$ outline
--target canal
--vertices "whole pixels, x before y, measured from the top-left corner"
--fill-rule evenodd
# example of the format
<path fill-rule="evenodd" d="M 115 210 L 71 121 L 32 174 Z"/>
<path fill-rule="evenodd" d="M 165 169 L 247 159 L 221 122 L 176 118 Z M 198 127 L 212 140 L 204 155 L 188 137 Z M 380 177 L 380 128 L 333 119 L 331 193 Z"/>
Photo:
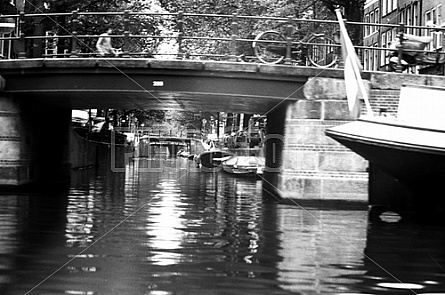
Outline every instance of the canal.
<path fill-rule="evenodd" d="M 0 294 L 73 294 L 77 295 L 122 294 L 171 295 L 178 294 L 445 294 L 445 226 L 401 220 L 395 215 L 387 214 L 381 218 L 369 219 L 367 208 L 328 206 L 318 207 L 300 206 L 298 202 L 279 203 L 263 197 L 261 179 L 235 177 L 222 171 L 214 173 L 197 171 L 187 159 L 142 159 L 130 162 L 119 172 L 111 172 L 107 163 L 97 168 L 74 172 L 69 188 L 56 189 L 51 187 L 32 193 L 0 193 Z"/>

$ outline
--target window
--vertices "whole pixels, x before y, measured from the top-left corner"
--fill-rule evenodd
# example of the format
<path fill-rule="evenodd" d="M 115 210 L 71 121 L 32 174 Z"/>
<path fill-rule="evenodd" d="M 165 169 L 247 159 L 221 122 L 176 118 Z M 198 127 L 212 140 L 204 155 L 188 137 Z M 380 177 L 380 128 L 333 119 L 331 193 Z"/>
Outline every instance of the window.
<path fill-rule="evenodd" d="M 435 49 L 439 49 L 442 48 L 442 44 L 443 38 L 442 32 L 438 31 L 440 32 L 434 32 L 433 48 Z M 441 16 L 440 12 L 442 8 L 442 5 L 438 5 L 434 10 L 433 8 L 433 20 L 436 25 L 440 25 L 442 23 Z"/>
<path fill-rule="evenodd" d="M 368 53 L 369 53 L 368 49 L 364 49 L 364 70 L 366 71 L 370 69 L 370 67 L 368 57 Z"/>
<path fill-rule="evenodd" d="M 364 35 L 366 36 L 370 35 L 370 27 L 371 26 L 367 25 L 366 24 L 365 29 Z M 370 18 L 369 13 L 365 15 L 365 23 L 370 23 Z"/>
<path fill-rule="evenodd" d="M 413 24 L 413 26 L 417 26 L 419 25 L 418 16 L 418 3 L 416 2 L 415 1 L 412 7 L 413 14 L 412 18 Z M 413 29 L 413 34 L 419 34 L 418 29 L 414 30 Z"/>
<path fill-rule="evenodd" d="M 440 25 L 442 23 L 441 16 L 440 12 L 442 8 L 442 5 L 438 5 L 438 6 L 425 13 L 425 23 L 426 25 L 429 21 L 436 25 Z M 428 45 L 426 49 L 429 50 L 436 50 L 442 48 L 443 38 L 442 33 L 440 32 L 436 32 L 432 30 L 427 30 L 426 35 L 433 36 L 433 41 Z"/>
<path fill-rule="evenodd" d="M 393 1 L 392 5 L 393 3 L 392 7 L 392 11 L 395 10 L 397 10 L 398 6 L 398 3 L 397 2 L 399 1 L 395 0 L 391 0 Z"/>
<path fill-rule="evenodd" d="M 387 0 L 382 0 L 382 16 L 385 16 L 387 13 Z"/>
<path fill-rule="evenodd" d="M 381 47 L 387 48 L 387 32 L 383 32 L 381 36 Z M 382 65 L 382 66 L 386 64 L 386 51 L 382 50 L 380 52 L 380 65 Z"/>
<path fill-rule="evenodd" d="M 380 17 L 379 12 L 379 8 L 376 8 L 375 11 L 375 23 L 379 23 Z M 375 27 L 374 31 L 377 31 L 378 29 L 378 27 Z"/>
<path fill-rule="evenodd" d="M 378 70 L 379 68 L 378 64 L 379 62 L 379 58 L 378 60 L 379 54 L 379 50 L 375 49 L 377 50 L 374 50 L 373 63 L 373 70 Z M 378 43 L 376 43 L 375 42 L 374 47 L 378 47 Z"/>
<path fill-rule="evenodd" d="M 369 54 L 369 69 L 367 69 L 373 71 L 375 70 L 374 65 L 374 60 L 373 62 L 374 58 L 373 58 L 374 56 L 373 55 L 375 51 L 376 50 L 372 50 Z"/>
<path fill-rule="evenodd" d="M 413 25 L 412 18 L 411 6 L 408 6 L 406 9 L 406 23 L 408 26 L 412 26 Z M 414 33 L 412 28 L 408 28 L 407 32 L 410 34 Z"/>
<path fill-rule="evenodd" d="M 372 11 L 366 14 L 364 19 L 365 23 L 372 24 L 378 24 L 379 22 L 379 9 L 377 8 Z M 368 36 L 372 34 L 377 31 L 378 31 L 378 26 L 368 25 L 366 27 L 365 25 L 365 30 L 364 32 L 365 36 Z"/>
<path fill-rule="evenodd" d="M 425 24 L 431 21 L 432 21 L 432 15 L 431 11 L 427 11 L 425 14 Z M 426 36 L 430 35 L 429 34 L 429 30 L 424 30 L 423 34 Z"/>
<path fill-rule="evenodd" d="M 399 23 L 404 22 L 402 23 L 406 24 L 405 17 L 406 19 L 406 10 L 404 9 L 400 12 L 399 17 Z"/>

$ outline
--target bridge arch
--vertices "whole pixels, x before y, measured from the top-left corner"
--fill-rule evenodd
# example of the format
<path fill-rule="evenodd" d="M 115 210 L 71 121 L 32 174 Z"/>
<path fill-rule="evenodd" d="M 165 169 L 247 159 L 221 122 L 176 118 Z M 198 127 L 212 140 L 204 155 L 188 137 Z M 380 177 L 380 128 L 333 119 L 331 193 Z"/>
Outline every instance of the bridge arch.
<path fill-rule="evenodd" d="M 1 74 L 6 80 L 5 95 L 17 98 L 36 99 L 46 103 L 75 109 L 88 108 L 145 109 L 171 109 L 234 112 L 255 113 L 265 114 L 279 104 L 304 99 L 303 86 L 309 77 L 317 76 L 340 77 L 344 74 L 339 69 L 323 69 L 308 67 L 274 66 L 252 63 L 213 62 L 145 59 L 122 59 L 60 58 L 56 59 L 8 60 L 0 61 Z"/>

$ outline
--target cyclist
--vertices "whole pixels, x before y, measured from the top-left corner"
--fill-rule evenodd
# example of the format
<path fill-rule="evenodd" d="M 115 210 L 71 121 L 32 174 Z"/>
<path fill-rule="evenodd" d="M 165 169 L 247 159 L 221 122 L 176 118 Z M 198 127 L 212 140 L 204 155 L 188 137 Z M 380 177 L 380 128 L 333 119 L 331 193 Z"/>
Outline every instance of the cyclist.
<path fill-rule="evenodd" d="M 117 49 L 113 48 L 111 44 L 111 37 L 109 36 L 112 32 L 112 28 L 108 28 L 106 32 L 101 34 L 96 44 L 96 47 L 100 55 L 104 56 L 107 55 L 112 54 L 110 55 L 118 56 L 118 54 Z"/>

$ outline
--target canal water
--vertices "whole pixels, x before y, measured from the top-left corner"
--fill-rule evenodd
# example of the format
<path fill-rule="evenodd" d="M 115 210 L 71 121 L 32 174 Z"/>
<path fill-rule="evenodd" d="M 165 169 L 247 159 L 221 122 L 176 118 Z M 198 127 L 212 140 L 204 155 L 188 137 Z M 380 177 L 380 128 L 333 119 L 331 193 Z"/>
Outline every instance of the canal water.
<path fill-rule="evenodd" d="M 212 173 L 197 171 L 187 159 L 143 159 L 131 162 L 111 172 L 109 164 L 98 168 L 75 172 L 70 187 L 62 189 L 47 188 L 35 193 L 1 193 L 0 198 L 0 294 L 71 294 L 75 295 L 118 294 L 146 294 L 153 295 L 188 294 L 445 294 L 445 229 L 444 225 L 424 224 L 399 219 L 395 214 L 387 213 L 380 218 L 369 219 L 367 208 L 343 207 L 303 207 L 296 202 L 278 203 L 263 196 L 261 179 L 235 177 L 222 171 Z"/>

